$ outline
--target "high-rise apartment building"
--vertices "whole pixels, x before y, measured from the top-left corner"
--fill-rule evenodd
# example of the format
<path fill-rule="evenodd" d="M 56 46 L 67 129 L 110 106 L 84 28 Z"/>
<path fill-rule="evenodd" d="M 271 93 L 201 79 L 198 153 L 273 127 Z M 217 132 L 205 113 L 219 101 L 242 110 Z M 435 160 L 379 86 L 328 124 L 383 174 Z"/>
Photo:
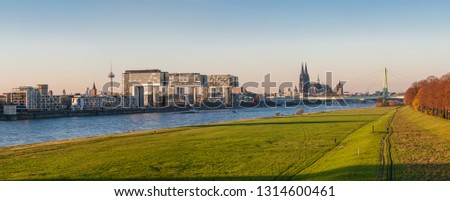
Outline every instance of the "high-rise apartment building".
<path fill-rule="evenodd" d="M 200 103 L 203 99 L 205 90 L 207 87 L 207 76 L 199 73 L 170 73 L 169 76 L 169 101 L 171 104 L 184 105 L 188 104 L 192 105 L 196 105 Z"/>
<path fill-rule="evenodd" d="M 208 96 L 207 98 L 211 101 L 217 100 L 221 101 L 225 104 L 227 105 L 231 105 L 233 100 L 232 93 L 232 89 L 239 86 L 238 76 L 231 75 L 227 74 L 229 75 L 208 75 L 207 80 L 208 78 L 208 84 L 207 82 L 208 90 Z"/>
<path fill-rule="evenodd" d="M 168 96 L 169 74 L 168 72 L 163 72 L 158 69 L 154 69 L 150 70 L 128 70 L 123 73 L 123 97 L 129 97 L 131 96 L 137 99 L 138 105 L 140 107 L 163 107 L 168 105 Z"/>

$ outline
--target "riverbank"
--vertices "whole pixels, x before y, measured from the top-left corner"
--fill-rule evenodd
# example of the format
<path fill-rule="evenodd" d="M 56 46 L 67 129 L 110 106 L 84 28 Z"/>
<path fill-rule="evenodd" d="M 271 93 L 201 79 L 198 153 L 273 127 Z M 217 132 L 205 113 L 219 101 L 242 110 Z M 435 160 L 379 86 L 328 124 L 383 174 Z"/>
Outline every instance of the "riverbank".
<path fill-rule="evenodd" d="M 94 110 L 90 110 L 74 111 L 70 110 L 60 111 L 27 111 L 19 112 L 15 115 L 8 115 L 0 114 L 0 121 L 11 121 L 24 120 L 47 119 L 53 118 L 74 117 L 99 116 L 112 115 L 122 115 L 133 114 L 152 113 L 173 112 L 182 111 L 186 111 L 190 108 L 172 107 L 168 107 L 166 108 L 148 108 L 126 109 L 116 109 Z"/>
<path fill-rule="evenodd" d="M 202 103 L 200 107 L 187 107 L 183 105 L 158 108 L 159 107 L 139 108 L 115 108 L 83 110 L 69 110 L 47 111 L 29 111 L 25 109 L 18 109 L 17 114 L 11 115 L 3 114 L 2 108 L 0 108 L 0 121 L 36 120 L 41 119 L 61 118 L 68 117 L 82 117 L 99 116 L 122 115 L 154 113 L 162 113 L 186 111 L 193 109 L 206 111 L 211 110 L 236 109 L 263 108 L 268 108 L 287 107 L 292 108 L 304 106 L 306 107 L 329 106 L 338 105 L 344 107 L 348 107 L 348 104 L 355 104 L 354 100 L 345 101 L 341 100 L 334 101 L 330 99 L 330 100 L 311 101 L 305 100 L 298 100 L 282 102 L 270 101 L 261 101 L 256 103 L 242 102 L 236 105 L 225 105 L 219 102 L 208 102 Z M 360 104 L 366 104 L 366 101 L 355 101 Z"/>
<path fill-rule="evenodd" d="M 197 110 L 197 113 L 185 113 L 184 111 L 172 112 L 148 113 L 142 113 L 126 115 L 114 115 L 94 116 L 76 117 L 58 118 L 40 119 L 17 121 L 0 121 L 0 147 L 53 141 L 77 138 L 81 138 L 109 134 L 126 133 L 131 131 L 150 130 L 212 123 L 217 122 L 225 122 L 266 117 L 273 117 L 279 112 L 280 116 L 296 114 L 297 109 L 303 109 L 306 113 L 323 111 L 328 110 L 342 110 L 354 108 L 366 108 L 373 107 L 373 104 L 355 104 L 348 107 L 333 106 L 297 107 L 274 107 L 269 108 L 265 107 L 234 109 L 204 110 Z"/>
<path fill-rule="evenodd" d="M 346 110 L 297 116 L 291 116 L 246 120 L 191 126 L 95 137 L 28 145 L 0 148 L 0 180 L 282 180 L 301 179 L 302 171 L 314 164 L 326 154 L 337 147 L 356 132 L 360 133 L 364 126 L 377 121 L 394 109 L 392 108 L 369 108 L 363 109 Z M 359 173 L 351 180 L 368 180 Z"/>

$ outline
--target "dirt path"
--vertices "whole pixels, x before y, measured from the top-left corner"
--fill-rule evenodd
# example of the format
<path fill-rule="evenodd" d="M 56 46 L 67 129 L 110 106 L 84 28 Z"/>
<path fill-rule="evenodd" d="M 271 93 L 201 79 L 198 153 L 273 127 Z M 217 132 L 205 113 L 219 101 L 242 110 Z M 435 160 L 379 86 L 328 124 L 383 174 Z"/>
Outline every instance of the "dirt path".
<path fill-rule="evenodd" d="M 386 133 L 382 139 L 381 140 L 381 147 L 380 154 L 381 162 L 380 167 L 379 180 L 385 180 L 390 181 L 394 180 L 394 163 L 392 155 L 392 150 L 391 137 L 394 132 L 394 130 L 392 126 L 393 118 L 394 120 L 397 111 L 396 111 L 389 120 L 386 125 Z"/>

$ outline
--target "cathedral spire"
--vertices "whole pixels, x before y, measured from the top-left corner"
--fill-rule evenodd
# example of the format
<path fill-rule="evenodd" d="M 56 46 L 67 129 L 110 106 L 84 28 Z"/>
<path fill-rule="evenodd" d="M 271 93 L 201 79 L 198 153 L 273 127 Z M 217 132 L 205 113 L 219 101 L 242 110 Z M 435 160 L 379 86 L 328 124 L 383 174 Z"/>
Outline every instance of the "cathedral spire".
<path fill-rule="evenodd" d="M 317 83 L 320 83 L 319 73 L 317 76 Z"/>
<path fill-rule="evenodd" d="M 305 74 L 304 73 L 304 63 L 302 62 L 302 63 L 301 75 Z"/>
<path fill-rule="evenodd" d="M 305 61 L 305 83 L 309 84 L 308 83 L 310 82 L 310 78 L 307 67 L 307 63 Z"/>
<path fill-rule="evenodd" d="M 305 61 L 305 73 L 308 74 L 307 63 Z"/>

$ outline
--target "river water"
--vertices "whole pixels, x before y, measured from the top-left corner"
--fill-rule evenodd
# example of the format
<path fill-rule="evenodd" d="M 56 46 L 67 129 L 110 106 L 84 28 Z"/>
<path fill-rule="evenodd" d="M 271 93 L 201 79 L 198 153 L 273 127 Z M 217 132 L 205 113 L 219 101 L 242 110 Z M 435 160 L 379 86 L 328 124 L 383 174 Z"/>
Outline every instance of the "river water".
<path fill-rule="evenodd" d="M 125 115 L 78 117 L 33 120 L 13 121 L 0 121 L 0 147 L 16 145 L 30 144 L 60 140 L 120 133 L 143 130 L 149 130 L 201 124 L 256 118 L 275 116 L 275 112 L 279 112 L 283 115 L 293 115 L 297 109 L 302 109 L 306 112 L 315 112 L 331 110 L 340 110 L 356 108 L 374 107 L 373 103 L 366 104 L 351 104 L 344 107 L 336 105 L 332 106 L 319 106 L 311 107 L 303 106 L 292 108 L 281 107 L 273 108 L 246 108 L 234 110 L 230 109 L 203 111 L 195 113 L 184 114 L 180 112 L 137 114 Z"/>

